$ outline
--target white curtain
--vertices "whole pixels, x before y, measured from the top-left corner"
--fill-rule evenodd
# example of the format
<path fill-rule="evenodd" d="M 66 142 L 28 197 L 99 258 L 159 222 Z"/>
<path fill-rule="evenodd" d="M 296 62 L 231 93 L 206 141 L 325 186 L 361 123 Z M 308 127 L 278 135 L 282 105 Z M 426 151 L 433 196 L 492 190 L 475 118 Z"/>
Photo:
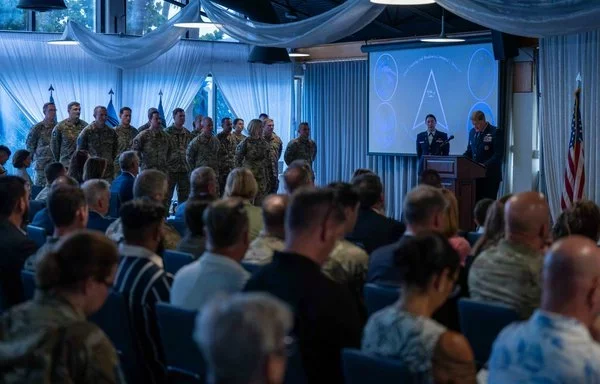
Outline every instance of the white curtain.
<path fill-rule="evenodd" d="M 455 14 L 463 18 L 491 29 L 520 36 L 545 37 L 594 30 L 600 28 L 600 1 L 594 0 L 540 0 L 536 1 L 526 0 L 435 0 L 438 4 Z"/>
<path fill-rule="evenodd" d="M 297 22 L 278 24 L 270 24 L 251 21 L 240 15 L 229 11 L 224 7 L 209 0 L 203 0 L 202 5 L 205 12 L 212 21 L 219 24 L 219 28 L 237 40 L 252 45 L 267 46 L 289 48 L 305 47 L 337 41 L 360 30 L 372 22 L 386 7 L 372 3 L 368 0 L 348 0 L 326 12 Z"/>
<path fill-rule="evenodd" d="M 577 75 L 581 72 L 582 78 L 581 109 L 584 143 L 586 182 L 583 197 L 600 202 L 600 190 L 596 182 L 600 177 L 600 169 L 597 165 L 600 160 L 600 153 L 597 149 L 598 138 L 600 134 L 600 112 L 598 108 L 600 101 L 600 68 L 598 64 L 600 60 L 600 31 L 548 38 L 540 40 L 540 121 L 543 155 L 542 172 L 553 217 L 556 218 L 560 212 L 560 199 L 564 184 L 563 178 L 566 165 L 576 84 Z"/>

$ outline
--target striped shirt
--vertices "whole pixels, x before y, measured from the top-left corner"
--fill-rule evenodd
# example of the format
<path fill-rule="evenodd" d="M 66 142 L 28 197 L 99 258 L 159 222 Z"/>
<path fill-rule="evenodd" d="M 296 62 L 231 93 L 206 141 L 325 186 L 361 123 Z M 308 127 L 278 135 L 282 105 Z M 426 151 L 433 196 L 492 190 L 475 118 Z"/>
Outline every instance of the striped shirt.
<path fill-rule="evenodd" d="M 155 312 L 155 302 L 168 302 L 173 278 L 171 274 L 164 271 L 162 259 L 158 255 L 144 248 L 125 244 L 121 244 L 119 248 L 120 260 L 115 279 L 114 289 L 122 294 L 125 298 L 129 307 L 134 342 L 136 343 L 137 351 L 147 375 L 146 379 L 139 382 L 156 383 L 164 383 L 166 378 L 165 374 L 164 359 Z"/>

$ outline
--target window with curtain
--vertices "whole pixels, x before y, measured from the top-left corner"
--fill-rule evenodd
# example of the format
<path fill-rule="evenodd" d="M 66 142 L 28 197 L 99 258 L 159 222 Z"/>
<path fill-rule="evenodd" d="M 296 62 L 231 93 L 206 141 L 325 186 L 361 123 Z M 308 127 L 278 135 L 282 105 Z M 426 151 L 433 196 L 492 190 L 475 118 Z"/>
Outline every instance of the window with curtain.
<path fill-rule="evenodd" d="M 209 111 L 212 104 L 211 100 L 212 90 L 212 76 L 207 76 L 203 82 L 200 88 L 192 101 L 191 105 L 186 112 L 186 119 L 192 122 L 195 117 L 199 115 L 206 116 L 210 116 Z M 188 128 L 192 129 L 192 124 L 190 123 Z"/>
<path fill-rule="evenodd" d="M 26 30 L 26 11 L 16 8 L 19 0 L 0 0 L 0 30 Z"/>
<path fill-rule="evenodd" d="M 181 7 L 174 5 L 162 0 L 127 0 L 126 5 L 126 16 L 127 34 L 141 36 L 154 30 L 169 20 L 181 11 Z"/>
<path fill-rule="evenodd" d="M 66 25 L 69 20 L 74 21 L 88 29 L 94 30 L 95 26 L 95 22 L 96 0 L 65 0 L 65 4 L 67 5 L 67 9 L 54 11 L 42 12 L 36 12 L 35 27 L 35 31 L 46 32 L 63 32 Z"/>
<path fill-rule="evenodd" d="M 0 104 L 2 107 L 0 110 L 0 144 L 9 147 L 13 154 L 20 149 L 25 149 L 25 145 L 26 137 L 32 124 L 30 123 L 22 112 L 10 97 L 4 88 L 0 86 Z M 11 160 L 9 160 L 5 166 L 10 175 L 14 171 Z"/>
<path fill-rule="evenodd" d="M 220 131 L 221 123 L 221 119 L 228 117 L 232 119 L 233 121 L 236 117 L 231 109 L 227 100 L 222 92 L 219 87 L 215 85 L 214 90 L 215 88 L 215 115 L 214 113 L 215 119 L 215 125 L 218 126 L 217 130 Z"/>

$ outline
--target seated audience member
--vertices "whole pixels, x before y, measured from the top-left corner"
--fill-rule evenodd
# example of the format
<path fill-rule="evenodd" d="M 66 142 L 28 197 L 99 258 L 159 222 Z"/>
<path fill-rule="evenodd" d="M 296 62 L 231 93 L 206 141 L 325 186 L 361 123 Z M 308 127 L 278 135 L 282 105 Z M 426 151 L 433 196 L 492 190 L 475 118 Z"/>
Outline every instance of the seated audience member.
<path fill-rule="evenodd" d="M 83 192 L 79 187 L 63 184 L 58 184 L 53 187 L 48 195 L 47 204 L 47 210 L 54 227 L 54 231 L 49 233 L 45 245 L 40 248 L 37 252 L 29 257 L 25 262 L 24 269 L 35 272 L 37 264 L 41 257 L 51 250 L 60 239 L 72 233 L 86 228 L 88 219 L 88 210 L 85 197 Z"/>
<path fill-rule="evenodd" d="M 203 214 L 205 210 L 215 199 L 212 195 L 207 195 L 205 200 L 198 199 L 187 202 L 185 212 L 185 221 L 187 229 L 186 234 L 179 243 L 177 247 L 178 251 L 189 253 L 193 255 L 195 259 L 199 258 L 206 250 L 206 238 L 204 230 Z"/>
<path fill-rule="evenodd" d="M 487 198 L 478 201 L 475 205 L 473 213 L 474 221 L 477 227 L 477 233 L 483 234 L 485 231 L 485 222 L 489 208 L 494 204 L 494 200 Z"/>
<path fill-rule="evenodd" d="M 272 294 L 290 305 L 295 315 L 294 335 L 298 341 L 299 349 L 308 383 L 344 383 L 341 365 L 341 348 L 356 348 L 360 345 L 361 323 L 358 311 L 348 289 L 334 282 L 320 270 L 341 236 L 340 228 L 344 219 L 343 211 L 337 202 L 335 192 L 329 189 L 314 189 L 306 188 L 296 192 L 291 198 L 286 214 L 285 230 L 286 246 L 284 252 L 275 252 L 272 263 L 266 265 L 254 274 L 246 286 L 245 291 L 264 291 Z"/>
<path fill-rule="evenodd" d="M 90 180 L 95 179 L 100 179 L 104 178 L 105 173 L 108 163 L 106 159 L 99 157 L 90 157 L 85 163 L 84 167 L 83 176 L 83 182 Z"/>
<path fill-rule="evenodd" d="M 582 236 L 576 235 L 559 240 L 546 255 L 543 270 L 543 284 L 541 306 L 528 321 L 509 325 L 500 334 L 494 343 L 489 365 L 489 383 L 583 383 L 596 381 L 600 374 L 600 349 L 598 327 L 598 313 L 600 313 L 600 300 L 598 300 L 598 277 L 600 273 L 600 253 L 595 242 Z"/>
<path fill-rule="evenodd" d="M 273 194 L 267 196 L 262 203 L 262 213 L 264 228 L 260 233 L 257 238 L 252 241 L 244 257 L 243 261 L 249 263 L 263 265 L 271 262 L 275 251 L 283 251 L 285 244 L 285 230 L 284 228 L 285 214 L 288 204 L 288 195 Z"/>
<path fill-rule="evenodd" d="M 135 178 L 133 195 L 135 199 L 140 199 L 145 198 L 157 202 L 164 203 L 166 198 L 168 185 L 167 180 L 167 175 L 157 170 L 150 169 L 142 172 Z M 177 230 L 163 220 L 162 228 L 164 237 L 164 247 L 167 249 L 175 250 L 181 239 L 181 237 Z M 106 235 L 112 240 L 118 243 L 122 241 L 124 236 L 120 218 L 112 223 L 106 230 Z"/>
<path fill-rule="evenodd" d="M 71 159 L 68 170 L 68 175 L 78 181 L 79 185 L 80 184 L 84 183 L 83 176 L 85 164 L 90 157 L 88 151 L 84 150 L 76 150 Z"/>
<path fill-rule="evenodd" d="M 31 154 L 28 150 L 22 149 L 21 150 L 17 150 L 13 156 L 13 166 L 15 169 L 15 176 L 19 176 L 29 183 L 31 187 L 33 184 L 31 178 L 27 172 L 27 168 L 29 168 L 32 162 Z"/>
<path fill-rule="evenodd" d="M 263 228 L 261 212 L 261 208 L 253 205 L 254 199 L 258 191 L 258 186 L 253 174 L 248 168 L 234 168 L 229 174 L 227 178 L 223 197 L 236 197 L 242 199 L 244 204 L 244 208 L 249 220 L 249 238 L 252 242 L 258 235 Z"/>
<path fill-rule="evenodd" d="M 35 214 L 30 224 L 45 229 L 47 235 L 52 234 L 55 228 L 52 220 L 47 206 L 46 206 Z M 46 186 L 49 191 L 48 196 L 51 191 L 55 188 L 62 185 L 69 185 L 74 187 L 79 188 L 79 184 L 72 178 L 68 176 L 59 176 L 53 183 Z M 43 199 L 47 201 L 47 198 Z"/>
<path fill-rule="evenodd" d="M 220 293 L 228 294 L 242 291 L 250 275 L 240 264 L 249 245 L 248 236 L 248 218 L 244 211 L 244 203 L 238 198 L 226 198 L 210 204 L 203 214 L 204 218 L 206 237 L 206 252 L 197 260 L 179 270 L 175 277 L 171 293 L 171 304 L 192 310 L 201 310 L 205 304 Z"/>
<path fill-rule="evenodd" d="M 543 260 L 543 252 L 549 241 L 550 214 L 548 206 L 544 196 L 535 192 L 526 192 L 514 195 L 505 205 L 506 234 L 496 247 L 490 248 L 483 252 L 474 260 L 469 272 L 468 280 L 471 297 L 478 300 L 499 302 L 510 306 L 517 310 L 523 318 L 528 318 L 540 304 L 541 290 L 541 284 L 540 280 Z"/>
<path fill-rule="evenodd" d="M 403 209 L 405 219 L 407 227 L 403 237 L 395 243 L 380 248 L 371 254 L 370 258 L 367 278 L 368 282 L 381 284 L 398 285 L 402 283 L 402 272 L 396 265 L 398 249 L 406 237 L 417 235 L 423 232 L 428 232 L 432 231 L 441 232 L 444 225 L 444 214 L 447 203 L 441 190 L 427 185 L 419 185 L 409 192 L 405 199 Z"/>
<path fill-rule="evenodd" d="M 120 203 L 123 204 L 133 199 L 133 188 L 135 179 L 139 173 L 139 159 L 137 153 L 134 151 L 125 151 L 119 157 L 119 162 L 121 173 L 111 184 L 109 192 L 118 194 Z"/>
<path fill-rule="evenodd" d="M 504 209 L 504 203 L 496 200 L 488 209 L 484 225 L 484 232 L 472 248 L 471 253 L 472 257 L 470 257 L 471 261 L 467 260 L 466 265 L 468 269 L 472 261 L 484 251 L 492 247 L 497 245 L 500 240 L 504 238 L 505 232 Z"/>
<path fill-rule="evenodd" d="M 348 287 L 350 291 L 355 297 L 358 307 L 361 311 L 365 309 L 363 298 L 363 288 L 366 278 L 369 260 L 369 256 L 364 250 L 345 239 L 341 238 L 336 244 L 328 259 L 322 267 L 323 272 L 333 280 Z M 351 184 L 340 182 L 327 185 L 336 193 L 338 204 L 343 208 L 345 218 L 342 229 L 343 235 L 352 232 L 357 220 L 359 207 L 359 195 Z"/>
<path fill-rule="evenodd" d="M 374 174 L 363 174 L 354 179 L 352 183 L 358 193 L 360 201 L 360 206 L 357 221 L 353 231 L 346 235 L 346 239 L 354 243 L 358 243 L 362 245 L 369 255 L 376 249 L 385 245 L 398 241 L 405 231 L 405 225 L 398 221 L 387 217 L 379 212 L 383 212 L 384 202 L 383 186 L 379 177 Z"/>
<path fill-rule="evenodd" d="M 286 370 L 287 336 L 293 325 L 293 315 L 286 304 L 268 294 L 237 294 L 224 300 L 216 300 L 197 316 L 194 338 L 203 354 L 207 364 L 208 375 L 212 383 L 226 383 L 249 384 L 255 383 L 282 384 Z"/>
<path fill-rule="evenodd" d="M 4 344 L 2 351 L 3 368 L 0 376 L 2 383 L 92 383 L 96 382 L 111 383 L 124 383 L 117 354 L 111 342 L 99 327 L 86 319 L 102 307 L 110 291 L 116 268 L 118 256 L 115 244 L 101 234 L 83 231 L 71 234 L 58 243 L 55 249 L 40 259 L 36 276 L 37 293 L 34 299 L 3 313 L 0 324 L 0 344 Z"/>
<path fill-rule="evenodd" d="M 0 178 L 0 256 L 0 284 L 4 309 L 8 308 L 23 301 L 23 289 L 20 274 L 22 268 L 27 257 L 35 252 L 37 248 L 35 243 L 28 238 L 22 228 L 23 223 L 26 216 L 29 204 L 29 192 L 23 179 L 17 176 L 5 176 Z"/>
<path fill-rule="evenodd" d="M 137 353 L 141 358 L 141 364 L 145 372 L 145 377 L 139 380 L 144 383 L 164 383 L 165 377 L 164 361 L 155 312 L 155 303 L 160 302 L 169 302 L 169 292 L 174 278 L 164 270 L 162 259 L 159 255 L 163 252 L 163 227 L 166 210 L 162 202 L 152 201 L 148 199 L 135 199 L 121 206 L 120 213 L 124 238 L 124 242 L 119 245 L 119 252 L 120 258 L 113 289 L 128 298 L 128 305 L 132 325 L 133 339 L 137 341 Z"/>
<path fill-rule="evenodd" d="M 358 168 L 353 172 L 352 179 L 353 179 L 364 174 L 374 174 L 374 172 L 369 169 L 363 168 Z"/>
<path fill-rule="evenodd" d="M 430 232 L 415 236 L 407 236 L 396 251 L 396 263 L 402 283 L 402 293 L 398 302 L 379 311 L 371 316 L 365 328 L 362 343 L 362 350 L 368 353 L 399 360 L 405 368 L 419 378 L 418 382 L 453 383 L 476 383 L 474 357 L 468 342 L 461 334 L 449 330 L 431 318 L 433 313 L 446 301 L 452 292 L 459 273 L 460 263 L 459 256 L 441 234 Z"/>
<path fill-rule="evenodd" d="M 436 170 L 431 169 L 427 169 L 422 172 L 419 178 L 419 185 L 428 185 L 437 188 L 442 188 L 442 184 L 440 175 L 439 174 Z"/>
<path fill-rule="evenodd" d="M 284 183 L 284 188 L 287 193 L 291 195 L 299 188 L 305 186 L 314 186 L 313 174 L 309 164 L 302 160 L 294 160 L 289 164 L 288 168 L 284 171 L 283 175 Z"/>
<path fill-rule="evenodd" d="M 600 241 L 600 209 L 592 200 L 581 200 L 575 202 L 571 207 L 563 211 L 558 218 L 553 228 L 553 237 L 554 241 L 570 235 L 581 235 L 590 239 L 596 242 Z"/>
<path fill-rule="evenodd" d="M 3 145 L 0 145 L 0 177 L 3 176 L 7 176 L 8 174 L 4 166 L 10 157 L 11 156 L 11 152 L 9 148 Z"/>
<path fill-rule="evenodd" d="M 203 166 L 193 170 L 190 176 L 190 194 L 188 198 L 188 202 L 196 199 L 203 200 L 213 200 L 217 198 L 217 184 L 216 175 L 213 169 L 209 167 Z M 176 220 L 185 220 L 185 209 L 187 201 L 186 201 L 178 205 L 175 215 Z"/>
<path fill-rule="evenodd" d="M 88 229 L 100 231 L 104 233 L 113 220 L 107 218 L 110 206 L 110 186 L 107 181 L 98 179 L 92 179 L 83 183 L 82 187 L 86 200 L 89 212 L 87 227 Z"/>
<path fill-rule="evenodd" d="M 471 248 L 469 242 L 463 237 L 458 235 L 459 229 L 458 223 L 459 217 L 458 206 L 458 202 L 453 192 L 446 189 L 440 189 L 446 200 L 446 207 L 444 211 L 444 223 L 441 230 L 442 234 L 449 240 L 449 242 L 459 255 L 461 261 L 461 265 L 464 266 L 467 257 L 471 252 Z"/>
<path fill-rule="evenodd" d="M 62 176 L 66 176 L 66 170 L 62 163 L 58 162 L 54 162 L 46 165 L 44 172 L 47 182 L 46 186 L 41 190 L 35 198 L 35 200 L 45 201 L 49 192 L 51 184 L 59 177 Z"/>

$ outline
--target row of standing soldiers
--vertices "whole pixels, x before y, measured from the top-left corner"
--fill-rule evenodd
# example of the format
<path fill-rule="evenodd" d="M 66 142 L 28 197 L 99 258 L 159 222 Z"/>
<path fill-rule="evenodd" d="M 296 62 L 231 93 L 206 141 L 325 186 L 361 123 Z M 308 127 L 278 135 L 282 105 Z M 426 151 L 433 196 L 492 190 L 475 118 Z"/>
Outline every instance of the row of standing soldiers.
<path fill-rule="evenodd" d="M 221 123 L 223 131 L 213 136 L 213 120 L 209 117 L 198 116 L 194 122 L 194 130 L 190 132 L 184 127 L 186 111 L 177 107 L 173 112 L 174 123 L 165 129 L 156 107 L 148 110 L 148 122 L 137 129 L 131 126 L 131 109 L 127 107 L 120 108 L 121 124 L 114 129 L 106 125 L 107 109 L 101 105 L 94 109 L 94 122 L 89 124 L 80 119 L 80 104 L 74 101 L 68 105 L 69 117 L 55 125 L 56 107 L 51 103 L 46 103 L 43 108 L 45 119 L 32 127 L 27 138 L 27 148 L 32 154 L 35 165 L 35 185 L 45 185 L 44 168 L 49 162 L 58 161 L 68 168 L 72 156 L 76 150 L 86 150 L 92 156 L 105 158 L 110 165 L 103 176 L 110 181 L 119 173 L 118 156 L 126 150 L 135 150 L 140 155 L 140 169 L 158 169 L 169 176 L 169 202 L 176 186 L 179 202 L 186 201 L 190 191 L 189 176 L 190 171 L 201 166 L 211 167 L 216 173 L 221 194 L 223 193 L 229 172 L 235 167 L 246 167 L 251 170 L 258 184 L 258 192 L 255 202 L 260 202 L 265 195 L 276 192 L 278 188 L 279 161 L 283 146 L 281 139 L 273 132 L 274 122 L 265 115 L 251 121 L 248 126 L 249 137 L 242 134 L 245 122 L 241 119 L 224 118 Z M 301 123 L 298 130 L 299 136 L 288 144 L 284 158 L 287 164 L 299 159 L 307 162 L 311 167 L 317 153 L 316 143 L 309 138 L 310 132 L 308 123 Z"/>

